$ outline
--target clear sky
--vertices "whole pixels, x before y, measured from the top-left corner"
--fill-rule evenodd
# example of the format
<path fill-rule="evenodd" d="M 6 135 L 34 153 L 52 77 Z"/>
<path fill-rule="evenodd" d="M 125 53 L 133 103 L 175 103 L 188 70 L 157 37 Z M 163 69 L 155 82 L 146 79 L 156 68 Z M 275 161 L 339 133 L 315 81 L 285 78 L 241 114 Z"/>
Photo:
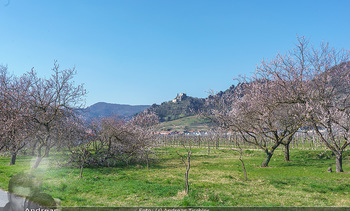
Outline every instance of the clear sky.
<path fill-rule="evenodd" d="M 49 77 L 54 60 L 58 60 L 62 68 L 71 68 L 75 66 L 78 73 L 75 78 L 76 83 L 84 83 L 88 93 L 86 100 L 86 106 L 99 102 L 139 105 L 156 104 L 173 99 L 177 93 L 184 92 L 193 97 L 206 97 L 209 90 L 223 91 L 235 83 L 232 79 L 240 74 L 251 74 L 262 59 L 271 59 L 278 53 L 292 48 L 296 41 L 297 34 L 309 38 L 315 45 L 322 41 L 328 41 L 333 47 L 350 49 L 350 0 L 328 0 L 278 0 L 274 1 L 264 0 L 249 1 L 245 0 L 74 0 L 0 0 L 0 64 L 7 65 L 10 71 L 18 75 L 34 68 L 42 77 Z"/>

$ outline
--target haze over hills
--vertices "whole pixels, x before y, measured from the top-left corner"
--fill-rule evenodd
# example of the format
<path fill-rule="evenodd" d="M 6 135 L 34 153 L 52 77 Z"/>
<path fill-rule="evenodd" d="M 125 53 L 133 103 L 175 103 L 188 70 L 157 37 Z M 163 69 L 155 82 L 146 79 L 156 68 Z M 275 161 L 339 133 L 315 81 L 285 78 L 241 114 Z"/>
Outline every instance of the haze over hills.
<path fill-rule="evenodd" d="M 154 104 L 148 109 L 155 112 L 159 117 L 161 122 L 171 121 L 190 116 L 194 116 L 201 112 L 211 108 L 214 106 L 211 102 L 213 102 L 213 99 L 218 99 L 227 97 L 233 94 L 240 95 L 242 89 L 242 85 L 238 84 L 237 86 L 232 85 L 230 88 L 224 91 L 221 91 L 214 95 L 210 95 L 206 98 L 197 98 L 188 96 L 184 93 L 178 94 L 175 99 L 165 102 L 161 103 L 160 105 Z"/>
<path fill-rule="evenodd" d="M 88 119 L 103 117 L 107 117 L 115 115 L 122 118 L 129 119 L 136 114 L 147 109 L 155 112 L 159 117 L 161 122 L 166 122 L 175 120 L 186 117 L 195 116 L 201 111 L 211 108 L 209 101 L 214 98 L 221 98 L 234 93 L 242 87 L 240 85 L 234 86 L 233 84 L 230 88 L 225 91 L 221 91 L 214 95 L 211 95 L 207 98 L 199 98 L 188 96 L 184 93 L 179 94 L 172 100 L 167 101 L 160 104 L 161 105 L 153 104 L 152 106 L 148 105 L 134 105 L 116 104 L 101 102 L 99 102 L 88 107 L 84 115 Z"/>
<path fill-rule="evenodd" d="M 84 111 L 90 111 L 85 113 L 87 119 L 102 117 L 107 117 L 115 115 L 125 119 L 130 119 L 136 114 L 147 109 L 156 113 L 159 117 L 161 123 L 158 128 L 160 130 L 171 130 L 175 131 L 194 130 L 205 130 L 210 129 L 213 125 L 211 122 L 197 115 L 202 111 L 214 108 L 216 101 L 220 101 L 228 99 L 233 96 L 234 98 L 243 96 L 245 83 L 239 83 L 237 86 L 233 85 L 226 90 L 210 95 L 206 98 L 199 98 L 188 96 L 184 93 L 178 94 L 174 99 L 160 104 L 161 105 L 153 104 L 152 106 L 148 105 L 124 105 L 99 102 L 89 107 Z M 330 83 L 338 83 L 342 77 L 350 77 L 350 61 L 339 65 L 340 68 L 338 72 L 334 67 L 329 69 L 326 73 L 330 75 L 332 79 Z M 346 94 L 350 93 L 349 89 L 341 89 L 340 93 Z"/>
<path fill-rule="evenodd" d="M 107 117 L 116 115 L 116 116 L 127 119 L 131 118 L 131 117 L 140 112 L 150 107 L 150 105 L 135 105 L 115 104 L 102 102 L 98 102 L 98 103 L 92 105 L 85 109 L 85 111 L 87 111 L 85 115 L 87 119 L 89 119 L 101 117 Z"/>

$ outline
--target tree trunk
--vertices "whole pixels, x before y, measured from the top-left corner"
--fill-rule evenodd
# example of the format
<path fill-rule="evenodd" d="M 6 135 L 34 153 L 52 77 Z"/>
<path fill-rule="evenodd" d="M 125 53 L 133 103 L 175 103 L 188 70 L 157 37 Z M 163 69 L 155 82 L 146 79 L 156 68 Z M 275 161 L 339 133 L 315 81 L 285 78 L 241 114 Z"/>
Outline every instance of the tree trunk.
<path fill-rule="evenodd" d="M 45 157 L 49 151 L 49 148 L 46 146 L 44 155 L 41 155 L 41 152 L 42 146 L 39 146 L 38 151 L 37 158 L 32 168 L 35 169 L 38 167 L 44 156 Z"/>
<path fill-rule="evenodd" d="M 165 140 L 164 143 L 165 155 L 167 155 L 167 140 Z M 171 143 L 170 142 L 170 144 L 171 144 Z"/>
<path fill-rule="evenodd" d="M 84 162 L 84 158 L 83 160 L 80 167 L 80 178 L 82 178 L 83 174 Z"/>
<path fill-rule="evenodd" d="M 206 139 L 208 140 L 207 143 L 208 151 L 208 155 L 210 155 L 210 138 Z"/>
<path fill-rule="evenodd" d="M 188 169 L 185 174 L 185 192 L 187 196 L 189 192 L 189 186 L 188 179 L 189 169 Z"/>
<path fill-rule="evenodd" d="M 342 152 L 340 152 L 340 155 L 337 155 L 336 153 L 336 171 L 337 173 L 342 172 L 343 172 L 342 165 Z"/>
<path fill-rule="evenodd" d="M 35 169 L 38 167 L 42 159 L 41 155 L 39 158 L 38 156 L 32 168 Z"/>
<path fill-rule="evenodd" d="M 15 165 L 16 160 L 17 152 L 13 152 L 11 156 L 10 166 L 11 165 Z"/>
<path fill-rule="evenodd" d="M 46 154 L 45 152 L 45 157 L 49 157 L 49 154 L 50 150 L 47 150 Z"/>
<path fill-rule="evenodd" d="M 284 145 L 285 147 L 285 152 L 284 150 L 285 154 L 285 161 L 290 161 L 290 157 L 289 153 L 290 149 L 290 143 Z"/>
<path fill-rule="evenodd" d="M 33 148 L 32 149 L 32 153 L 31 151 L 32 156 L 35 156 L 35 151 L 37 144 L 37 142 L 35 142 Z"/>
<path fill-rule="evenodd" d="M 110 137 L 109 139 L 108 144 L 108 148 L 107 152 L 108 150 L 108 156 L 110 154 L 112 142 Z"/>
<path fill-rule="evenodd" d="M 185 175 L 185 192 L 187 196 L 189 192 L 189 185 L 188 178 L 191 165 L 190 163 L 191 153 L 192 153 L 191 148 L 191 142 L 189 142 L 189 149 L 186 148 L 184 144 L 183 145 L 187 151 L 187 164 L 184 158 L 185 157 L 178 153 L 177 151 L 177 153 L 181 158 L 182 161 L 185 166 L 186 170 Z"/>
<path fill-rule="evenodd" d="M 267 154 L 265 159 L 262 164 L 261 167 L 268 167 L 268 165 L 273 154 L 274 153 L 269 152 L 265 153 Z"/>
<path fill-rule="evenodd" d="M 241 161 L 243 169 L 245 180 L 246 182 L 248 180 L 247 175 L 246 169 L 243 161 L 241 157 L 238 159 Z"/>
<path fill-rule="evenodd" d="M 148 152 L 146 152 L 146 160 L 147 170 L 149 170 L 149 161 Z"/>

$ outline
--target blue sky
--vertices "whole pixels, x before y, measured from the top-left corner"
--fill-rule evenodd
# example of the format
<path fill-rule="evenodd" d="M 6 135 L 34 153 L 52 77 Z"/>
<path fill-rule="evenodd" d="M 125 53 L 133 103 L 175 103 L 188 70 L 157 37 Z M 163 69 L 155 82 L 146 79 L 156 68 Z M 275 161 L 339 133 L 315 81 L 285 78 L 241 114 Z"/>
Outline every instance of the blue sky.
<path fill-rule="evenodd" d="M 219 91 L 225 90 L 235 83 L 232 79 L 240 74 L 251 74 L 262 59 L 271 59 L 278 53 L 292 48 L 296 41 L 296 34 L 310 38 L 311 42 L 317 44 L 322 41 L 328 41 L 333 47 L 350 49 L 350 1 L 294 0 L 275 1 L 217 0 L 53 0 L 0 0 L 0 64 L 7 65 L 10 71 L 19 75 L 33 68 L 42 76 L 49 77 L 54 60 L 58 60 L 62 68 L 70 68 L 75 67 L 78 72 L 75 78 L 75 83 L 84 83 L 87 90 L 86 105 L 103 102 L 138 105 L 159 103 L 173 99 L 177 93 L 184 92 L 193 97 L 206 97 L 209 90 Z"/>

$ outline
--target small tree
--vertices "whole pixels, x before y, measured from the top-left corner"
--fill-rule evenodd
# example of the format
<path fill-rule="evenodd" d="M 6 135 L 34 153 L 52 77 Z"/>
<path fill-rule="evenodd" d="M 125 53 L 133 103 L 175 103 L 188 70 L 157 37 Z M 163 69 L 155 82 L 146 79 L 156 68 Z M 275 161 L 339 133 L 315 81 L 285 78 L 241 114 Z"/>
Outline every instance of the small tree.
<path fill-rule="evenodd" d="M 70 162 L 74 164 L 78 167 L 80 168 L 80 178 L 84 177 L 83 176 L 83 171 L 85 166 L 88 165 L 89 165 L 89 158 L 92 156 L 93 152 L 92 145 L 92 141 L 90 140 L 85 140 L 77 146 L 69 149 L 71 154 L 70 157 Z"/>
<path fill-rule="evenodd" d="M 237 139 L 236 141 L 236 145 L 239 149 L 240 156 L 239 159 L 242 165 L 242 167 L 244 175 L 245 181 L 246 181 L 248 180 L 247 175 L 247 174 L 244 162 L 242 157 L 243 155 L 243 149 L 241 147 L 239 142 L 238 141 Z"/>
<path fill-rule="evenodd" d="M 89 128 L 83 123 L 81 119 L 75 118 L 70 117 L 65 119 L 62 123 L 61 129 L 55 138 L 56 138 L 59 145 L 57 146 L 63 148 L 63 152 L 69 151 L 68 158 L 64 157 L 64 160 L 71 164 L 80 168 L 80 179 L 83 175 L 83 168 L 87 165 L 90 158 L 93 154 L 92 146 L 93 136 L 92 132 L 90 132 Z"/>
<path fill-rule="evenodd" d="M 111 162 L 121 161 L 127 164 L 131 161 L 145 161 L 148 169 L 150 164 L 150 153 L 152 153 L 152 149 L 157 143 L 156 135 L 154 131 L 154 126 L 158 121 L 158 117 L 152 112 L 145 111 L 133 117 L 130 121 L 119 119 L 116 117 L 111 117 L 93 120 L 89 127 L 92 135 L 89 141 L 84 139 L 83 141 L 73 146 L 71 150 L 71 155 L 73 163 L 78 163 L 79 165 L 83 163 L 87 166 L 110 166 Z M 86 158 L 86 154 L 90 154 L 90 157 Z"/>
<path fill-rule="evenodd" d="M 185 155 L 180 154 L 177 150 L 177 153 L 180 157 L 184 165 L 186 170 L 185 173 L 185 192 L 187 196 L 189 192 L 189 183 L 188 181 L 189 177 L 189 173 L 191 165 L 191 156 L 192 152 L 191 147 L 191 140 L 189 140 L 189 146 L 187 147 L 185 143 L 185 140 L 182 140 L 181 143 L 185 150 L 186 150 L 187 154 Z"/>
<path fill-rule="evenodd" d="M 141 157 L 144 157 L 146 161 L 147 169 L 149 169 L 150 158 L 149 157 L 150 153 L 152 153 L 152 148 L 156 145 L 158 136 L 156 136 L 155 129 L 155 125 L 159 123 L 159 117 L 152 111 L 150 111 L 146 110 L 134 116 L 130 122 L 128 123 L 128 127 L 133 128 L 133 133 L 134 138 L 139 150 Z"/>

